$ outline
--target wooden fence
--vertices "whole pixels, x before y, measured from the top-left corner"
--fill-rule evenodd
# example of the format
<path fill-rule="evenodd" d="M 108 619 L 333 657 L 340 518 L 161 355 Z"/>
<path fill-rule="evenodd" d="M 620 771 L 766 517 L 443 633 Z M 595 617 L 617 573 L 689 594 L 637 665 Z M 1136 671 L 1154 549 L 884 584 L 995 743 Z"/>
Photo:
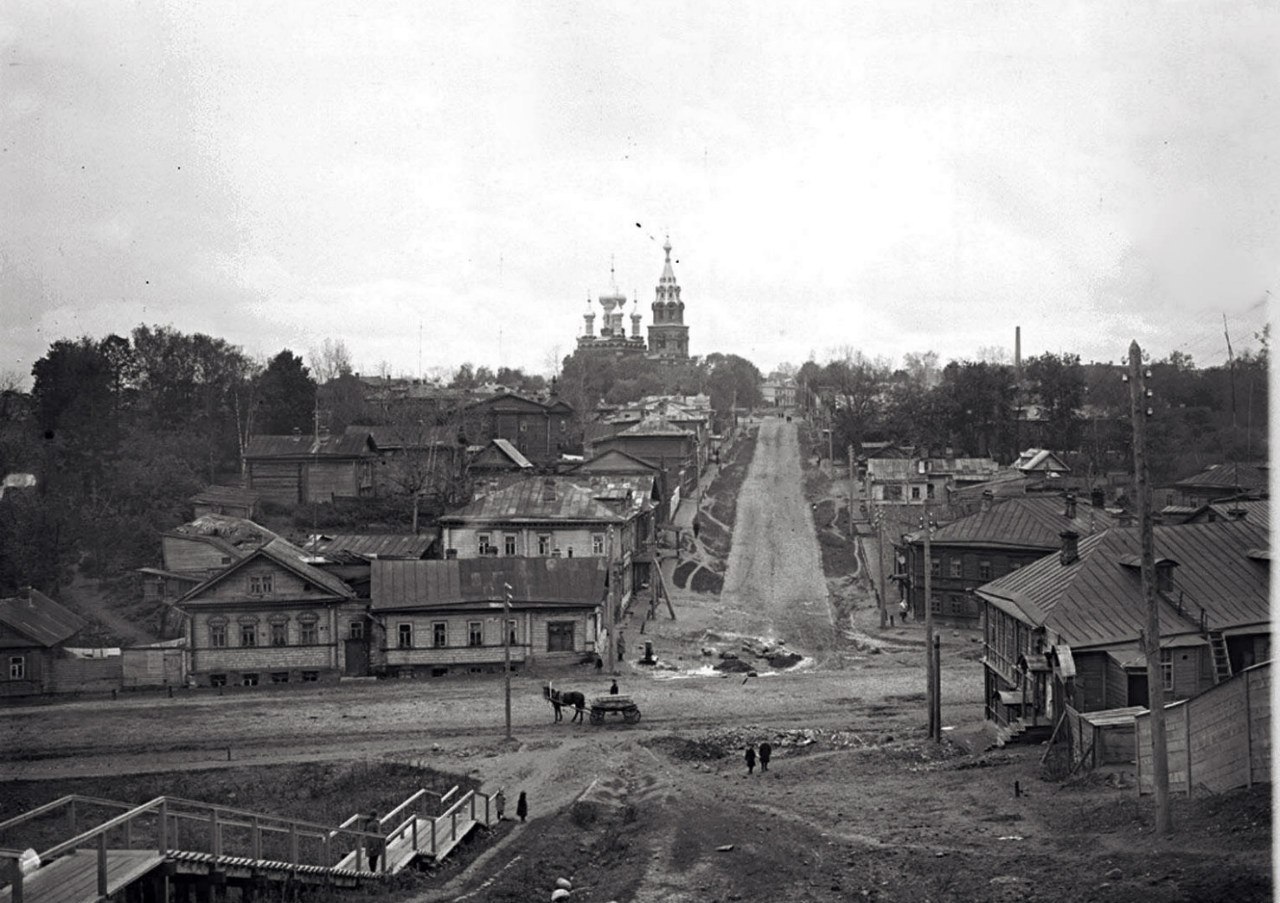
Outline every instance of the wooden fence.
<path fill-rule="evenodd" d="M 1271 736 L 1270 731 L 1271 691 L 1270 661 L 1247 669 L 1198 696 L 1165 706 L 1167 753 L 1170 791 L 1187 793 L 1194 787 L 1216 792 L 1257 783 L 1270 783 Z M 1135 716 L 1135 739 L 1139 794 L 1153 793 L 1152 749 L 1149 711 Z"/>

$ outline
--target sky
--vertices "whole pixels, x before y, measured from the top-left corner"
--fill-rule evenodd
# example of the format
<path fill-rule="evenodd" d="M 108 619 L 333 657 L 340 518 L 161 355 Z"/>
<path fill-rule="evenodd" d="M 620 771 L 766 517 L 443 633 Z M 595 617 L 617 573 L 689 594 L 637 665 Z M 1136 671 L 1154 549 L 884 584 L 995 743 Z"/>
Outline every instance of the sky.
<path fill-rule="evenodd" d="M 694 354 L 738 353 L 769 369 L 854 349 L 895 362 L 908 352 L 936 351 L 944 361 L 1012 350 L 1018 325 L 1023 355 L 1070 352 L 1089 360 L 1121 360 L 1133 338 L 1158 357 L 1178 349 L 1209 366 L 1256 344 L 1277 288 L 1280 241 L 1280 14 L 1272 2 L 698 2 L 195 2 L 8 0 L 0 13 L 0 371 L 26 375 L 55 339 L 122 334 L 143 323 L 221 336 L 257 358 L 343 339 L 361 372 L 449 372 L 463 362 L 549 372 L 581 335 L 588 300 L 616 287 L 638 303 L 647 327 L 668 235 Z"/>

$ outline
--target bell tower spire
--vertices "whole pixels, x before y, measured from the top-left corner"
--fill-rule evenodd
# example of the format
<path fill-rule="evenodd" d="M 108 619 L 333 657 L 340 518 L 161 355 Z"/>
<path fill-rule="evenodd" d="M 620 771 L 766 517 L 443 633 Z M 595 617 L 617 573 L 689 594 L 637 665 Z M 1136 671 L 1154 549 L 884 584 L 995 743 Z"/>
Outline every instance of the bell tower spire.
<path fill-rule="evenodd" d="M 661 358 L 684 359 L 689 358 L 688 345 L 688 327 L 683 324 L 684 303 L 681 299 L 681 289 L 674 274 L 671 258 L 672 247 L 668 235 L 663 246 L 665 256 L 663 269 L 656 287 L 655 300 L 652 306 L 653 324 L 649 329 L 649 354 Z"/>

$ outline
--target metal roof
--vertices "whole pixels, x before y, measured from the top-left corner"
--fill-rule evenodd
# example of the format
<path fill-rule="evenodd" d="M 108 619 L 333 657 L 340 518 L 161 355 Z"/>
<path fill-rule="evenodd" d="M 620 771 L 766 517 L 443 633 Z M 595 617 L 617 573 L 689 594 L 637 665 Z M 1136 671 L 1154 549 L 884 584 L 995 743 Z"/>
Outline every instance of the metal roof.
<path fill-rule="evenodd" d="M 1123 562 L 1141 551 L 1138 528 L 1115 528 L 1079 541 L 1077 562 L 1063 566 L 1056 553 L 980 587 L 977 593 L 984 599 L 1030 623 L 1045 626 L 1076 648 L 1134 641 L 1145 625 L 1146 615 L 1139 571 Z M 1204 609 L 1210 630 L 1269 623 L 1269 563 L 1249 557 L 1248 550 L 1269 546 L 1267 529 L 1241 520 L 1213 523 L 1154 527 L 1155 556 L 1178 562 L 1171 591 L 1161 593 L 1161 637 L 1199 633 L 1199 611 Z"/>
<path fill-rule="evenodd" d="M 250 437 L 244 455 L 245 459 L 274 458 L 334 457 L 347 458 L 361 457 L 377 449 L 368 427 L 348 427 L 343 434 L 317 438 L 311 435 L 262 435 Z"/>
<path fill-rule="evenodd" d="M 1178 488 L 1202 490 L 1265 490 L 1269 487 L 1266 473 L 1260 467 L 1250 464 L 1230 463 L 1211 465 L 1199 473 L 1181 480 L 1174 484 Z"/>
<path fill-rule="evenodd" d="M 198 596 L 214 585 L 222 581 L 259 556 L 268 558 L 307 581 L 337 596 L 351 598 L 356 595 L 353 589 L 339 578 L 311 564 L 312 556 L 282 538 L 275 538 L 189 591 L 179 599 L 180 603 Z"/>
<path fill-rule="evenodd" d="M 1040 449 L 1028 449 L 1022 453 L 1012 466 L 1016 469 L 1025 472 L 1029 471 L 1063 473 L 1070 473 L 1070 468 L 1052 451 Z"/>
<path fill-rule="evenodd" d="M 656 473 L 661 471 L 659 465 L 624 450 L 613 448 L 600 453 L 570 469 L 570 473 L 576 474 L 595 473 Z"/>
<path fill-rule="evenodd" d="M 496 447 L 521 469 L 533 469 L 534 465 L 508 440 L 500 438 L 496 438 L 491 441 L 491 445 Z"/>
<path fill-rule="evenodd" d="M 510 523 L 524 521 L 617 522 L 623 519 L 597 498 L 597 490 L 586 477 L 531 476 L 475 500 L 458 511 L 443 516 L 438 520 L 443 524 L 458 524 L 472 522 L 499 522 Z"/>
<path fill-rule="evenodd" d="M 402 449 L 421 449 L 444 445 L 451 446 L 458 444 L 458 429 L 448 426 L 422 426 L 416 424 L 404 427 L 391 425 L 361 426 L 357 430 L 367 432 L 379 450 Z"/>
<path fill-rule="evenodd" d="M 496 559 L 462 559 L 415 561 L 373 561 L 371 567 L 371 604 L 374 611 L 399 610 L 503 602 L 506 583 L 511 586 L 513 604 L 556 606 L 572 605 L 595 606 L 604 600 L 606 589 L 606 569 L 603 559 L 585 558 L 510 558 Z"/>
<path fill-rule="evenodd" d="M 338 552 L 347 552 L 363 557 L 385 559 L 421 559 L 435 541 L 433 536 L 414 534 L 338 534 L 324 535 L 306 543 L 306 551 L 325 557 Z"/>
<path fill-rule="evenodd" d="M 88 622 L 84 619 L 33 588 L 25 588 L 25 595 L 0 599 L 0 622 L 47 649 L 64 641 L 86 626 Z"/>
<path fill-rule="evenodd" d="M 1076 500 L 1076 517 L 1068 518 L 1065 514 L 1066 506 L 1064 497 L 1044 496 L 1022 496 L 994 502 L 989 510 L 976 512 L 935 530 L 931 540 L 934 545 L 955 545 L 1050 550 L 1061 546 L 1060 532 L 1072 530 L 1084 537 L 1105 530 L 1113 525 L 1115 519 L 1104 509 L 1095 509 L 1087 501 Z M 922 541 L 922 535 L 917 531 L 908 537 L 913 542 Z"/>

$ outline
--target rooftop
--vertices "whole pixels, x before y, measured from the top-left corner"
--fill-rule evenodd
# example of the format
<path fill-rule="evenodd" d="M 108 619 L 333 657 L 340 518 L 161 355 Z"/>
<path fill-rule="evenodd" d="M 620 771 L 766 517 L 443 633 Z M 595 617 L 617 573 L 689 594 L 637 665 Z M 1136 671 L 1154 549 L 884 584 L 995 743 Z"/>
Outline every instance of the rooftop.
<path fill-rule="evenodd" d="M 418 561 L 374 561 L 371 573 L 371 604 L 375 611 L 447 606 L 470 603 L 490 603 L 499 609 L 510 584 L 513 603 L 523 605 L 598 605 L 604 599 L 606 588 L 606 571 L 600 559 L 512 558 L 495 559 L 465 559 Z"/>

